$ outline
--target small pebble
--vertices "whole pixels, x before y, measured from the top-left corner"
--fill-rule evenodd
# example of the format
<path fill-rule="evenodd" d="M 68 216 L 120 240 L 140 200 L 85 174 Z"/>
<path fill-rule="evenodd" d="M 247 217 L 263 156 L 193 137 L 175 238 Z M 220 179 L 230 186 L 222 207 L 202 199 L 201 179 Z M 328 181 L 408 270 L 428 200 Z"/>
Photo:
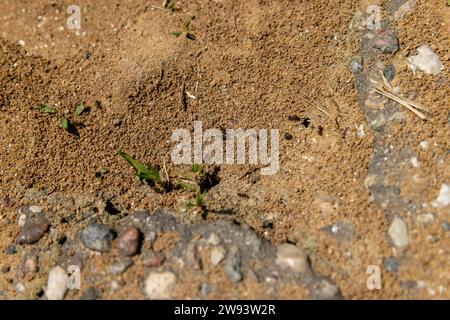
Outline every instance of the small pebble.
<path fill-rule="evenodd" d="M 37 255 L 33 255 L 31 256 L 26 256 L 24 260 L 23 267 L 24 265 L 24 271 L 28 273 L 34 273 L 38 271 L 38 257 Z"/>
<path fill-rule="evenodd" d="M 21 283 L 17 283 L 15 287 L 15 291 L 18 293 L 22 293 L 26 291 L 26 289 L 25 285 Z"/>
<path fill-rule="evenodd" d="M 442 224 L 443 229 L 446 231 L 450 231 L 450 223 L 446 221 L 445 220 Z"/>
<path fill-rule="evenodd" d="M 216 247 L 212 249 L 210 259 L 211 263 L 213 266 L 217 266 L 219 264 L 225 259 L 226 255 L 226 250 L 222 247 Z"/>
<path fill-rule="evenodd" d="M 383 71 L 383 73 L 387 80 L 391 82 L 395 78 L 396 74 L 396 69 L 394 65 L 393 64 L 389 64 Z"/>
<path fill-rule="evenodd" d="M 207 241 L 208 244 L 215 246 L 219 245 L 221 242 L 221 240 L 217 234 L 213 233 L 211 233 Z"/>
<path fill-rule="evenodd" d="M 99 224 L 94 224 L 89 226 L 81 232 L 80 238 L 82 243 L 88 248 L 95 251 L 102 252 L 106 252 L 111 249 L 113 237 L 114 237 L 112 232 L 107 226 Z"/>
<path fill-rule="evenodd" d="M 214 288 L 211 284 L 207 283 L 202 283 L 199 288 L 199 289 L 201 296 L 206 297 L 212 292 Z"/>
<path fill-rule="evenodd" d="M 236 246 L 233 246 L 230 250 L 229 256 L 225 264 L 224 271 L 225 273 L 231 281 L 236 283 L 239 282 L 243 280 L 243 276 L 241 270 L 241 258 L 239 250 Z"/>
<path fill-rule="evenodd" d="M 447 206 L 450 205 L 450 185 L 443 183 L 441 187 L 438 198 L 433 202 L 433 207 L 438 208 L 442 208 Z"/>
<path fill-rule="evenodd" d="M 308 256 L 303 250 L 292 244 L 283 244 L 277 247 L 277 251 L 276 264 L 283 268 L 289 269 L 296 273 L 301 273 L 306 271 L 309 269 Z"/>
<path fill-rule="evenodd" d="M 392 221 L 390 228 L 389 226 L 388 234 L 396 247 L 404 247 L 409 245 L 409 242 L 408 231 L 406 223 L 401 219 L 397 217 Z"/>
<path fill-rule="evenodd" d="M 165 255 L 162 253 L 152 253 L 151 255 L 145 258 L 144 258 L 143 262 L 144 266 L 154 268 L 160 267 L 164 262 L 165 260 Z"/>
<path fill-rule="evenodd" d="M 6 250 L 6 254 L 8 255 L 12 255 L 17 253 L 17 251 L 16 246 L 12 245 L 9 245 Z"/>
<path fill-rule="evenodd" d="M 98 294 L 96 289 L 92 287 L 89 287 L 83 294 L 80 299 L 81 300 L 97 300 L 99 295 Z"/>
<path fill-rule="evenodd" d="M 49 272 L 47 285 L 47 289 L 45 290 L 45 294 L 49 300 L 62 300 L 66 294 L 67 288 L 67 275 L 64 269 L 58 266 L 54 266 Z"/>
<path fill-rule="evenodd" d="M 30 206 L 29 209 L 31 212 L 37 214 L 42 212 L 42 207 L 38 206 Z"/>
<path fill-rule="evenodd" d="M 396 258 L 394 257 L 388 257 L 383 260 L 383 264 L 385 268 L 388 272 L 397 272 L 399 268 L 399 264 Z"/>
<path fill-rule="evenodd" d="M 418 54 L 407 58 L 414 75 L 418 69 L 426 74 L 434 75 L 438 75 L 444 68 L 444 67 L 438 55 L 434 53 L 432 49 L 428 45 L 424 45 L 417 49 Z"/>
<path fill-rule="evenodd" d="M 35 223 L 37 224 L 32 224 L 23 226 L 20 230 L 17 240 L 17 243 L 21 245 L 26 244 L 32 244 L 38 242 L 49 229 L 49 224 L 45 223 Z"/>
<path fill-rule="evenodd" d="M 0 272 L 3 273 L 8 273 L 10 271 L 10 267 L 9 265 L 5 265 L 1 267 Z"/>
<path fill-rule="evenodd" d="M 118 275 L 122 274 L 134 264 L 134 262 L 132 259 L 128 258 L 124 259 L 123 259 L 116 262 L 108 268 L 109 273 L 113 275 Z"/>
<path fill-rule="evenodd" d="M 285 139 L 288 140 L 292 140 L 293 138 L 292 134 L 288 133 L 285 133 L 284 136 Z"/>
<path fill-rule="evenodd" d="M 378 31 L 373 41 L 373 48 L 374 48 L 382 53 L 387 54 L 392 54 L 396 53 L 399 49 L 399 41 L 396 34 L 392 31 L 388 30 L 382 30 Z"/>
<path fill-rule="evenodd" d="M 132 256 L 138 253 L 139 248 L 140 244 L 140 232 L 138 228 L 134 227 L 130 227 L 130 228 L 124 231 L 118 238 L 117 243 L 120 253 L 124 256 Z"/>
<path fill-rule="evenodd" d="M 418 168 L 420 165 L 420 163 L 417 157 L 412 157 L 410 160 L 411 164 L 414 168 Z"/>
<path fill-rule="evenodd" d="M 428 214 L 421 214 L 417 216 L 417 221 L 420 223 L 425 224 L 432 223 L 434 220 L 434 215 L 430 213 L 426 213 Z"/>
<path fill-rule="evenodd" d="M 177 281 L 176 275 L 173 273 L 168 271 L 166 272 L 154 272 L 150 273 L 145 282 L 144 292 L 146 296 L 150 299 L 160 300 L 171 299 L 171 294 Z"/>
<path fill-rule="evenodd" d="M 422 141 L 421 143 L 420 141 L 420 146 L 423 150 L 427 150 L 429 147 L 429 143 L 426 141 Z"/>

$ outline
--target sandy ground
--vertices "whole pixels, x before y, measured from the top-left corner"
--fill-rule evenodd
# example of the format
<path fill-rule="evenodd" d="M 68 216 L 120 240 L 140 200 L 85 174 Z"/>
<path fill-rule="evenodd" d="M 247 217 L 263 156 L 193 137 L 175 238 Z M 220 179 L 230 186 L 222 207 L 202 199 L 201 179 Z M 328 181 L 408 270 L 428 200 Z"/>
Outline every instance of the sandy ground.
<path fill-rule="evenodd" d="M 176 10 L 163 9 L 161 1 L 132 1 L 80 0 L 81 30 L 67 30 L 69 1 L 0 1 L 0 194 L 1 198 L 0 255 L 0 299 L 45 298 L 49 270 L 56 265 L 67 266 L 71 256 L 82 260 L 83 289 L 68 291 L 66 298 L 77 299 L 94 290 L 98 298 L 144 298 L 143 283 L 152 268 L 145 265 L 146 253 L 161 252 L 174 258 L 156 269 L 175 269 L 178 277 L 174 298 L 314 298 L 313 286 L 322 276 L 338 286 L 343 299 L 444 299 L 450 297 L 449 206 L 436 208 L 432 205 L 444 183 L 450 183 L 449 147 L 449 7 L 441 0 L 420 1 L 402 20 L 393 19 L 402 1 L 262 1 L 175 1 Z M 169 137 L 176 128 L 193 129 L 194 121 L 202 121 L 204 128 L 231 129 L 278 129 L 280 133 L 280 171 L 274 176 L 261 176 L 257 167 L 249 165 L 211 165 L 204 168 L 218 180 L 207 188 L 202 208 L 189 208 L 186 203 L 194 200 L 195 193 L 182 189 L 163 191 L 135 179 L 132 168 L 116 154 L 120 149 L 157 168 L 172 182 L 190 173 L 190 167 L 174 165 L 169 157 L 174 144 Z M 174 261 L 189 259 L 189 245 L 181 245 L 185 228 L 205 237 L 211 225 L 224 221 L 246 225 L 268 244 L 267 258 L 278 244 L 291 242 L 308 255 L 313 276 L 276 281 L 275 285 L 250 277 L 232 284 L 222 271 L 203 267 L 201 273 Z M 180 224 L 159 234 L 153 243 L 142 242 L 141 254 L 132 257 L 134 265 L 116 276 L 105 271 L 121 255 L 115 250 L 100 254 L 87 250 L 82 258 L 72 252 L 85 250 L 79 243 L 79 231 L 93 223 L 105 223 L 118 234 L 138 210 L 154 211 L 160 208 L 169 208 Z M 391 64 L 397 72 L 391 81 L 404 95 L 430 108 L 433 114 L 426 122 L 397 104 L 370 91 L 366 84 Z M 380 5 L 384 29 L 395 30 L 401 48 L 393 54 L 382 54 L 370 49 L 373 34 L 363 23 L 368 5 Z M 18 245 L 19 220 L 25 205 L 40 206 L 51 227 L 37 244 Z M 405 60 L 424 44 L 429 44 L 444 64 L 444 70 L 435 76 L 412 72 Z M 393 243 L 388 231 L 396 216 L 407 224 L 409 245 L 400 248 Z M 368 266 L 380 267 L 382 278 L 381 290 L 368 290 Z M 242 246 L 244 264 L 261 263 L 263 269 L 272 264 L 247 254 Z M 191 18 L 189 31 L 196 39 L 173 35 Z M 39 268 L 24 272 L 24 261 L 37 255 Z M 202 297 L 196 288 L 207 282 L 217 289 Z M 69 133 L 60 127 L 61 117 L 69 119 L 73 130 Z M 77 116 L 73 111 L 81 102 L 90 109 Z M 44 103 L 55 109 L 55 114 L 42 113 Z M 102 168 L 109 169 L 100 179 L 94 175 Z M 361 69 L 355 73 L 355 60 L 361 62 Z"/>

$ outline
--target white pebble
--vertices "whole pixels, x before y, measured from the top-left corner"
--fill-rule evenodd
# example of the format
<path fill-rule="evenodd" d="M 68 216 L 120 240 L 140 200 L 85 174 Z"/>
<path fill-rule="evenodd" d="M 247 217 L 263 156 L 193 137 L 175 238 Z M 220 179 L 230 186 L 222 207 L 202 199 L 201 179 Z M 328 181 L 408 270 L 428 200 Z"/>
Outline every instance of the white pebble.
<path fill-rule="evenodd" d="M 175 275 L 171 272 L 153 272 L 146 278 L 144 292 L 148 298 L 157 300 L 170 299 L 171 297 L 171 292 L 177 280 Z"/>
<path fill-rule="evenodd" d="M 50 300 L 62 300 L 66 294 L 67 288 L 67 275 L 64 269 L 58 266 L 54 266 L 49 272 L 47 287 L 45 293 L 49 301 Z"/>
<path fill-rule="evenodd" d="M 405 222 L 401 219 L 396 217 L 389 228 L 388 233 L 393 242 L 396 247 L 404 247 L 409 245 L 409 240 L 407 226 Z"/>
<path fill-rule="evenodd" d="M 422 141 L 421 143 L 420 141 L 420 146 L 423 150 L 427 150 L 429 147 L 429 143 L 426 141 Z"/>
<path fill-rule="evenodd" d="M 441 187 L 438 198 L 432 203 L 433 207 L 438 208 L 442 208 L 448 206 L 450 203 L 450 187 L 448 184 L 444 183 Z"/>
<path fill-rule="evenodd" d="M 308 264 L 308 257 L 304 251 L 296 246 L 291 244 L 283 244 L 278 247 L 277 256 L 276 260 L 276 264 L 283 268 L 288 268 L 297 273 L 299 273 L 307 271 L 309 267 Z"/>
<path fill-rule="evenodd" d="M 444 68 L 444 67 L 438 55 L 433 52 L 431 48 L 427 45 L 424 45 L 417 49 L 418 53 L 417 55 L 409 57 L 407 59 L 415 75 L 417 69 L 427 74 L 436 75 L 440 73 Z"/>
<path fill-rule="evenodd" d="M 215 247 L 211 252 L 210 260 L 212 264 L 212 265 L 216 266 L 217 265 L 225 259 L 226 255 L 226 250 L 222 247 Z"/>
<path fill-rule="evenodd" d="M 19 40 L 18 43 L 20 46 L 25 46 L 25 41 L 23 40 Z"/>
<path fill-rule="evenodd" d="M 416 158 L 418 157 L 412 157 L 410 160 L 411 163 L 414 168 L 418 168 L 420 165 L 420 163 L 418 159 Z"/>
<path fill-rule="evenodd" d="M 41 213 L 42 211 L 42 207 L 38 206 L 30 206 L 29 209 L 31 212 L 36 213 Z"/>
<path fill-rule="evenodd" d="M 430 213 L 426 213 L 428 214 L 421 214 L 417 216 L 417 220 L 418 222 L 423 224 L 432 223 L 434 220 L 434 215 Z"/>
<path fill-rule="evenodd" d="M 19 216 L 18 223 L 20 227 L 23 227 L 25 225 L 27 217 L 25 216 L 27 215 L 22 214 Z"/>

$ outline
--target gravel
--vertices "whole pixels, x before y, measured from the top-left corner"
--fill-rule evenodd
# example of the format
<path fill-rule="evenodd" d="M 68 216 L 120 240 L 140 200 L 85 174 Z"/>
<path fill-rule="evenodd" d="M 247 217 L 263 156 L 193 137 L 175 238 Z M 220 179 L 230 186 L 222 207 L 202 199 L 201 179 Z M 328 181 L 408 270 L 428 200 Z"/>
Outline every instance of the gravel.
<path fill-rule="evenodd" d="M 373 48 L 384 54 L 392 54 L 396 53 L 399 49 L 399 41 L 397 36 L 393 31 L 387 30 L 381 30 L 377 32 L 373 41 Z"/>
<path fill-rule="evenodd" d="M 172 291 L 174 288 L 177 281 L 177 278 L 175 274 L 169 271 L 164 272 L 153 272 L 149 274 L 145 282 L 144 292 L 146 296 L 150 299 L 161 300 L 170 299 Z"/>
<path fill-rule="evenodd" d="M 62 300 L 66 294 L 67 288 L 67 275 L 64 269 L 59 266 L 54 266 L 49 272 L 47 287 L 45 294 L 49 300 Z"/>
<path fill-rule="evenodd" d="M 405 247 L 409 245 L 409 239 L 407 226 L 405 222 L 401 219 L 397 217 L 392 221 L 390 228 L 389 226 L 388 234 L 396 247 Z"/>
<path fill-rule="evenodd" d="M 124 258 L 126 259 L 122 259 L 109 266 L 108 270 L 110 274 L 115 275 L 119 275 L 123 273 L 132 266 L 133 266 L 134 262 L 133 260 L 129 258 Z"/>
<path fill-rule="evenodd" d="M 16 246 L 12 245 L 9 245 L 6 249 L 6 254 L 8 255 L 12 255 L 17 253 L 17 251 Z"/>
<path fill-rule="evenodd" d="M 226 251 L 223 247 L 219 246 L 220 247 L 214 247 L 211 252 L 210 259 L 210 261 L 213 266 L 216 266 L 222 262 L 226 257 Z"/>
<path fill-rule="evenodd" d="M 399 264 L 396 258 L 394 257 L 386 257 L 388 258 L 384 258 L 383 263 L 385 269 L 389 272 L 397 272 L 399 268 Z"/>
<path fill-rule="evenodd" d="M 106 252 L 110 250 L 112 245 L 112 241 L 114 236 L 111 230 L 107 226 L 99 224 L 92 224 L 82 231 L 80 237 L 82 243 L 88 248 L 95 251 L 102 252 Z"/>
<path fill-rule="evenodd" d="M 225 274 L 226 274 L 231 281 L 235 283 L 239 282 L 243 280 L 243 276 L 241 270 L 241 256 L 238 247 L 234 246 L 230 249 L 230 250 L 228 258 L 226 261 L 224 269 Z"/>
<path fill-rule="evenodd" d="M 34 223 L 36 224 L 31 224 L 23 226 L 20 230 L 19 234 L 17 238 L 17 243 L 21 245 L 26 244 L 32 244 L 38 242 L 49 229 L 50 225 L 47 223 Z"/>
<path fill-rule="evenodd" d="M 283 268 L 288 269 L 296 273 L 301 273 L 305 272 L 309 269 L 308 256 L 303 250 L 292 244 L 283 244 L 277 247 L 277 251 L 276 264 Z"/>
<path fill-rule="evenodd" d="M 130 227 L 118 236 L 117 245 L 121 254 L 124 256 L 128 256 L 128 257 L 136 255 L 138 253 L 140 244 L 140 236 L 141 234 L 138 228 L 134 227 Z"/>

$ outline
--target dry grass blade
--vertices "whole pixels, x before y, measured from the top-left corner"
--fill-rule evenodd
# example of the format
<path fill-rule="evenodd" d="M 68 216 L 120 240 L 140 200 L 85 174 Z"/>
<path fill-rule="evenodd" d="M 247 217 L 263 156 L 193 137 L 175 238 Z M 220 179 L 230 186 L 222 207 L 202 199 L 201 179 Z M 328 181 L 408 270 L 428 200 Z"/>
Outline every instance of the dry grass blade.
<path fill-rule="evenodd" d="M 334 120 L 330 113 L 325 109 L 320 106 L 314 101 L 311 100 L 304 96 L 305 95 L 300 94 L 300 98 L 307 103 L 311 105 L 315 108 L 320 111 L 326 115 L 332 120 Z"/>
<path fill-rule="evenodd" d="M 428 118 L 426 114 L 431 114 L 431 111 L 427 108 L 423 106 L 418 103 L 405 98 L 400 96 L 396 94 L 394 89 L 390 83 L 386 78 L 382 72 L 380 72 L 383 82 L 382 86 L 379 86 L 377 82 L 371 79 L 371 81 L 376 92 L 396 102 L 405 107 L 425 121 Z"/>
<path fill-rule="evenodd" d="M 385 90 L 379 87 L 375 87 L 375 91 L 379 93 L 407 108 L 409 110 L 418 116 L 423 120 L 427 120 L 427 117 L 422 111 L 429 113 L 428 109 L 427 109 L 423 107 L 418 108 L 414 107 L 410 102 L 412 101 L 409 101 Z"/>

